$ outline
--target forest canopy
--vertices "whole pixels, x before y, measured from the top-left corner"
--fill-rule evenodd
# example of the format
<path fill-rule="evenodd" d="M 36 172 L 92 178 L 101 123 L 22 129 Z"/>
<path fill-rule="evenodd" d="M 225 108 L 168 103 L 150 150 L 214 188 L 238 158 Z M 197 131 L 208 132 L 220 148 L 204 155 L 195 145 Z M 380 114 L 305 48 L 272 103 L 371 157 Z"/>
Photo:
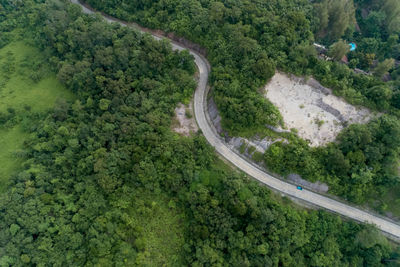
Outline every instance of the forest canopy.
<path fill-rule="evenodd" d="M 396 106 L 391 95 L 382 101 L 377 101 L 373 96 L 366 93 L 370 88 L 380 83 L 380 79 L 371 78 L 369 82 L 359 78 L 360 75 L 336 62 L 325 62 L 317 59 L 313 43 L 315 39 L 328 38 L 327 43 L 331 44 L 340 38 L 350 41 L 352 35 L 356 36 L 356 15 L 360 9 L 359 4 L 349 0 L 332 1 L 328 0 L 314 1 L 297 0 L 293 1 L 203 1 L 195 0 L 150 2 L 146 1 L 97 1 L 87 0 L 86 2 L 99 10 L 128 21 L 134 21 L 151 28 L 160 29 L 177 34 L 197 43 L 206 48 L 210 62 L 213 67 L 211 81 L 214 99 L 222 116 L 223 127 L 233 135 L 259 132 L 266 124 L 275 125 L 282 123 L 282 119 L 277 109 L 267 100 L 261 96 L 258 89 L 266 83 L 274 74 L 275 68 L 298 75 L 314 76 L 325 86 L 335 89 L 335 93 L 346 98 L 349 102 L 379 110 L 385 110 Z M 366 70 L 363 65 L 369 60 L 372 52 L 364 50 L 365 45 L 357 40 L 358 50 L 349 54 L 349 59 L 354 59 L 351 64 Z M 390 46 L 381 45 L 388 53 L 386 57 L 399 58 L 397 51 L 400 45 L 395 37 L 390 37 Z M 399 91 L 399 84 L 390 85 L 393 91 Z"/>
<path fill-rule="evenodd" d="M 394 138 L 382 139 L 382 135 L 392 133 L 396 137 L 399 129 L 400 103 L 400 75 L 396 76 L 393 59 L 383 59 L 397 56 L 398 40 L 386 33 L 384 23 L 373 32 L 382 33 L 384 51 L 377 48 L 369 52 L 363 41 L 370 34 L 359 15 L 363 7 L 389 12 L 387 6 L 392 6 L 395 13 L 397 6 L 391 0 L 379 1 L 328 0 L 308 1 L 297 0 L 293 1 L 203 1 L 195 0 L 150 2 L 146 1 L 100 1 L 86 0 L 88 4 L 106 13 L 128 21 L 135 21 L 152 28 L 173 32 L 205 47 L 212 67 L 211 80 L 212 94 L 222 118 L 222 125 L 230 136 L 251 136 L 264 132 L 267 125 L 277 126 L 283 123 L 279 111 L 260 93 L 260 89 L 273 75 L 276 69 L 306 77 L 313 76 L 323 85 L 332 89 L 334 94 L 342 97 L 352 104 L 364 106 L 387 115 L 364 126 L 353 126 L 367 129 L 369 138 L 365 140 L 364 147 L 358 147 L 359 134 L 353 134 L 352 128 L 344 131 L 335 143 L 321 149 L 311 149 L 304 140 L 293 140 L 292 144 L 277 143 L 265 153 L 265 163 L 269 169 L 284 175 L 294 172 L 311 181 L 319 180 L 330 184 L 331 192 L 355 203 L 364 203 L 372 196 L 381 199 L 395 186 L 399 185 L 400 180 L 397 168 L 399 157 L 399 144 Z M 333 56 L 333 61 L 320 60 L 312 44 L 315 40 L 331 45 L 327 55 Z M 373 75 L 366 75 L 352 70 L 367 62 L 371 67 L 375 57 L 372 52 L 377 53 L 382 61 L 373 68 Z M 340 157 L 336 167 L 343 172 L 335 173 L 327 163 L 331 162 L 332 157 Z M 358 49 L 350 53 L 348 42 L 357 36 Z M 394 79 L 388 83 L 381 79 L 390 71 Z M 339 62 L 346 53 L 350 60 L 349 66 Z M 349 143 L 355 146 L 351 152 L 341 149 Z M 284 156 L 278 158 L 273 151 L 279 148 Z M 388 125 L 384 133 L 376 125 Z M 357 35 L 358 21 L 363 35 Z M 386 42 L 390 42 L 391 46 L 385 46 Z M 396 192 L 395 200 L 400 199 Z M 354 155 L 361 156 L 353 160 Z"/>
<path fill-rule="evenodd" d="M 178 102 L 190 96 L 195 88 L 193 59 L 188 52 L 174 52 L 167 41 L 155 41 L 149 36 L 116 24 L 107 24 L 98 16 L 81 15 L 80 8 L 65 1 L 0 1 L 0 36 L 10 36 L 17 31 L 20 37 L 39 47 L 59 79 L 78 98 L 73 102 L 59 102 L 43 120 L 30 128 L 30 138 L 24 145 L 23 170 L 11 178 L 8 191 L 0 197 L 0 266 L 76 266 L 89 265 L 110 266 L 141 265 L 153 259 L 145 242 L 151 242 L 139 220 L 162 209 L 168 214 L 181 213 L 184 243 L 179 252 L 182 256 L 168 258 L 158 264 L 200 266 L 204 265 L 227 266 L 333 266 L 394 265 L 399 256 L 398 252 L 374 227 L 342 220 L 337 216 L 320 211 L 298 209 L 286 199 L 280 199 L 266 188 L 229 168 L 215 157 L 214 151 L 200 134 L 188 138 L 172 133 L 170 128 L 173 111 Z M 221 12 L 214 12 L 214 17 L 217 23 L 221 20 Z M 158 199 L 169 199 L 168 204 L 158 205 Z M 261 58 L 261 63 L 268 65 L 268 55 Z M 156 196 L 152 202 L 139 196 Z M 4 38 L 3 45 L 11 40 Z M 136 2 L 142 6 L 148 2 Z"/>

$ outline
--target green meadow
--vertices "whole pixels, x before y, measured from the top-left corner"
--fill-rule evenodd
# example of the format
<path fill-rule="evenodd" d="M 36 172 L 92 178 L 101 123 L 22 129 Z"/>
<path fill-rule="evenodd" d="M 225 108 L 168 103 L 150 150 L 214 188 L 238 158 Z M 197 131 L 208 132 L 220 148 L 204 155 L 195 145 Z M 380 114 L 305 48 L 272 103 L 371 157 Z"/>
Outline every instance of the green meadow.
<path fill-rule="evenodd" d="M 29 134 L 23 127 L 23 120 L 38 120 L 51 110 L 56 100 L 60 99 L 73 100 L 73 95 L 56 79 L 56 75 L 51 71 L 50 67 L 44 60 L 43 54 L 37 49 L 23 41 L 17 41 L 9 44 L 0 50 L 0 192 L 4 191 L 8 178 L 20 169 L 20 160 L 16 156 L 16 152 L 23 149 L 24 141 L 28 138 Z"/>
<path fill-rule="evenodd" d="M 182 210 L 176 206 L 175 201 L 162 194 L 156 194 L 145 192 L 140 192 L 135 199 L 135 204 L 131 210 L 130 215 L 130 225 L 140 233 L 136 238 L 135 244 L 140 250 L 135 263 L 140 266 L 183 266 L 184 260 L 182 257 L 183 253 L 183 247 L 185 243 L 184 236 L 185 228 L 184 224 L 185 220 L 185 216 Z"/>

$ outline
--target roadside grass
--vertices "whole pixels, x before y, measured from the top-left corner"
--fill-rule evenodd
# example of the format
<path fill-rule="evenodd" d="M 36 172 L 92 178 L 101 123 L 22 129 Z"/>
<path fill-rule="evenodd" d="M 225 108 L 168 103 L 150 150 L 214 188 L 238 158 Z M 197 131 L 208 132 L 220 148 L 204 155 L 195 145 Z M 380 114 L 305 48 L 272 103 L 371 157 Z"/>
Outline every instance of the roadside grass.
<path fill-rule="evenodd" d="M 21 161 L 15 156 L 15 152 L 23 148 L 23 144 L 29 134 L 23 130 L 21 119 L 26 118 L 33 118 L 32 114 L 43 114 L 39 118 L 44 116 L 53 106 L 57 99 L 73 100 L 73 94 L 69 91 L 56 79 L 56 75 L 52 72 L 48 64 L 43 60 L 44 56 L 39 50 L 29 45 L 23 41 L 17 41 L 9 44 L 0 50 L 0 115 L 6 115 L 15 118 L 21 118 L 14 123 L 9 124 L 3 122 L 0 126 L 0 192 L 4 192 L 6 187 L 7 182 L 11 175 L 19 170 Z"/>
<path fill-rule="evenodd" d="M 175 202 L 165 195 L 154 193 L 142 192 L 136 195 L 135 206 L 130 211 L 130 215 L 134 222 L 134 228 L 139 230 L 140 234 L 135 241 L 135 245 L 139 251 L 135 264 L 142 266 L 184 266 L 183 247 L 185 243 L 184 238 L 185 229 L 184 225 L 185 217 L 183 212 L 175 204 Z"/>

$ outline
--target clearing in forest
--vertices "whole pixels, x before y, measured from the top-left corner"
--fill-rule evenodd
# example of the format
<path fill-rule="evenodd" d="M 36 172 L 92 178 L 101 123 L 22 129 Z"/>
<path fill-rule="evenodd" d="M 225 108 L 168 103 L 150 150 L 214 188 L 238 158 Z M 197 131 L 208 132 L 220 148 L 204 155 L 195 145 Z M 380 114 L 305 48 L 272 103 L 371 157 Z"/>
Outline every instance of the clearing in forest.
<path fill-rule="evenodd" d="M 186 221 L 185 215 L 179 207 L 177 207 L 176 202 L 161 193 L 157 194 L 143 191 L 135 194 L 134 202 L 131 206 L 128 219 L 131 227 L 141 234 L 130 236 L 131 232 L 126 232 L 126 238 L 133 241 L 135 246 L 139 251 L 136 260 L 136 264 L 140 266 L 184 266 L 183 249 L 185 242 L 184 238 L 185 228 L 184 222 Z"/>
<path fill-rule="evenodd" d="M 283 117 L 285 125 L 288 129 L 294 128 L 298 131 L 298 135 L 305 140 L 309 140 L 311 146 L 319 146 L 334 141 L 339 132 L 344 128 L 346 124 L 359 123 L 366 123 L 371 117 L 370 112 L 364 108 L 355 107 L 349 104 L 342 99 L 332 94 L 331 90 L 323 87 L 313 79 L 306 81 L 303 79 L 295 77 L 288 77 L 287 75 L 277 72 L 265 88 L 265 95 L 280 111 Z"/>
<path fill-rule="evenodd" d="M 190 134 L 195 133 L 198 131 L 198 127 L 196 123 L 195 119 L 193 115 L 193 106 L 191 102 L 188 106 L 187 108 L 183 103 L 179 103 L 177 107 L 175 109 L 175 117 L 173 125 L 173 131 L 174 131 L 185 136 L 189 136 Z"/>
<path fill-rule="evenodd" d="M 39 50 L 34 48 L 23 41 L 18 41 L 10 44 L 0 49 L 0 158 L 0 192 L 4 191 L 6 183 L 10 176 L 18 170 L 22 161 L 16 157 L 16 153 L 23 148 L 23 143 L 29 135 L 24 129 L 40 117 L 33 114 L 42 114 L 50 110 L 57 99 L 73 99 L 72 93 L 65 88 L 56 78 L 55 74 L 51 71 L 49 66 L 43 60 L 43 56 Z"/>

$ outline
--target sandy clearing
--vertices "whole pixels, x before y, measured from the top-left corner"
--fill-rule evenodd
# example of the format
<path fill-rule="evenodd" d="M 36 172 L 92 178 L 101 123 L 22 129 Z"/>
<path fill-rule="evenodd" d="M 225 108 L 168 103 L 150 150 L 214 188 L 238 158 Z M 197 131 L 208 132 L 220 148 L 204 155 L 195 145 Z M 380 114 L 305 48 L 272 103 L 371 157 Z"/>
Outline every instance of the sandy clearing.
<path fill-rule="evenodd" d="M 329 89 L 324 88 L 322 90 L 320 85 L 316 86 L 310 86 L 316 84 L 315 80 L 306 83 L 302 78 L 295 77 L 291 78 L 285 74 L 277 72 L 265 88 L 265 95 L 272 103 L 278 107 L 284 119 L 285 125 L 288 129 L 294 128 L 298 130 L 298 135 L 302 138 L 310 141 L 310 146 L 318 146 L 334 141 L 339 132 L 344 128 L 343 123 L 366 123 L 371 117 L 370 113 L 367 109 L 355 107 L 349 104 L 342 99 L 333 95 Z"/>
<path fill-rule="evenodd" d="M 175 119 L 177 120 L 178 124 L 173 126 L 173 130 L 178 133 L 187 136 L 198 131 L 198 127 L 196 123 L 194 118 L 193 111 L 192 103 L 190 103 L 188 107 L 187 107 L 181 103 L 179 103 L 177 107 L 175 109 Z M 192 114 L 192 117 L 190 118 L 187 117 L 186 113 Z"/>

